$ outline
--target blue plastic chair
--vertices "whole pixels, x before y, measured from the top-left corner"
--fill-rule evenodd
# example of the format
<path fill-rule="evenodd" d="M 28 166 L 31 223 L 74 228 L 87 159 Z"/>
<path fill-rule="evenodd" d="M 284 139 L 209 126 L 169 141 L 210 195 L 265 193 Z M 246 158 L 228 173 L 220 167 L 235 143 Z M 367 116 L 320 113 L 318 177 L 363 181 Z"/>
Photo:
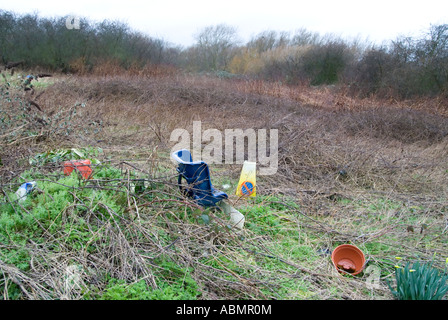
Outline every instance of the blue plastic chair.
<path fill-rule="evenodd" d="M 177 162 L 178 166 L 177 170 L 179 174 L 178 179 L 178 184 L 182 193 L 196 201 L 200 205 L 204 207 L 216 206 L 217 203 L 222 200 L 228 198 L 227 194 L 214 188 L 211 182 L 209 169 L 207 164 L 203 161 L 199 161 L 193 162 L 192 156 L 189 150 L 184 149 L 172 152 L 172 158 Z M 182 184 L 182 177 L 186 180 L 187 185 L 185 188 Z"/>

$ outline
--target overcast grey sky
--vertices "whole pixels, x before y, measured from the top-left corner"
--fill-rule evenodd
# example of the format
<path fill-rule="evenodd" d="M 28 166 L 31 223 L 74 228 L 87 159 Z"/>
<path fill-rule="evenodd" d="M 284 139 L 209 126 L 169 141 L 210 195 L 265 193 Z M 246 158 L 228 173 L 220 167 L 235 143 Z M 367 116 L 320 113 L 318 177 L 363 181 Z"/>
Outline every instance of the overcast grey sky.
<path fill-rule="evenodd" d="M 266 30 L 287 31 L 293 32 L 298 29 L 302 28 L 322 34 L 331 33 L 347 38 L 357 37 L 375 42 L 392 40 L 401 35 L 418 36 L 427 30 L 431 24 L 448 23 L 448 1 L 427 0 L 423 1 L 381 0 L 370 1 L 350 0 L 309 0 L 305 1 L 277 0 L 266 1 L 230 0 L 215 1 L 209 0 L 168 0 L 144 1 L 128 0 L 124 1 L 88 0 L 55 1 L 45 0 L 0 0 L 0 9 L 21 13 L 37 13 L 41 16 L 54 17 L 73 15 L 85 17 L 93 21 L 101 21 L 105 19 L 118 20 L 128 24 L 131 28 L 176 44 L 187 46 L 194 42 L 194 35 L 204 27 L 224 23 L 236 27 L 242 40 L 247 41 L 253 35 Z"/>

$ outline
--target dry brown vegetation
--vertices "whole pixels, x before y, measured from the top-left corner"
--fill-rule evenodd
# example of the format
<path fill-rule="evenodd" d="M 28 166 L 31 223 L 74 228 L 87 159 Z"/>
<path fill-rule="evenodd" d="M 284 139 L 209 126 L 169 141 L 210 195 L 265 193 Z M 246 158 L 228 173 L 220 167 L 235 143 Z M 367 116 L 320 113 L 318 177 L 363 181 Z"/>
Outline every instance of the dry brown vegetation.
<path fill-rule="evenodd" d="M 61 77 L 39 99 L 48 115 L 56 113 L 61 106 L 70 106 L 82 102 L 87 105 L 78 124 L 88 127 L 99 123 L 103 128 L 98 135 L 80 135 L 87 142 L 100 145 L 138 147 L 160 147 L 168 151 L 173 144 L 169 140 L 171 132 L 176 128 L 191 129 L 193 120 L 201 120 L 203 129 L 248 128 L 279 129 L 280 174 L 267 179 L 274 185 L 290 181 L 294 185 L 320 183 L 328 190 L 359 187 L 363 190 L 370 188 L 381 191 L 425 193 L 434 191 L 432 179 L 444 180 L 444 165 L 448 132 L 447 105 L 435 99 L 409 103 L 374 99 L 355 99 L 346 95 L 335 87 L 311 88 L 305 86 L 291 87 L 257 81 L 221 80 L 216 78 L 182 75 L 160 77 L 118 76 L 103 77 L 87 76 Z M 342 182 L 336 176 L 341 169 L 347 170 L 347 178 Z M 444 193 L 443 183 L 436 183 L 438 191 Z M 421 179 L 431 172 L 431 182 Z M 317 184 L 310 189 L 322 189 Z"/>
<path fill-rule="evenodd" d="M 127 160 L 146 165 L 157 149 L 157 159 L 169 167 L 170 133 L 177 128 L 191 129 L 193 120 L 202 120 L 202 129 L 251 128 L 279 129 L 279 167 L 277 175 L 258 177 L 257 193 L 268 200 L 270 196 L 293 200 L 301 209 L 288 209 L 294 222 L 305 234 L 314 235 L 330 248 L 341 242 L 349 242 L 368 248 L 369 261 L 381 264 L 384 259 L 399 255 L 430 260 L 436 252 L 439 264 L 446 255 L 448 179 L 448 106 L 445 100 L 435 98 L 409 101 L 394 101 L 371 98 L 358 99 L 347 94 L 347 90 L 332 86 L 325 87 L 291 86 L 252 80 L 227 80 L 204 76 L 181 74 L 159 69 L 146 72 L 122 74 L 101 69 L 97 75 L 56 76 L 37 100 L 44 112 L 29 108 L 32 119 L 17 131 L 34 129 L 38 134 L 31 138 L 2 132 L 1 171 L 3 184 L 15 177 L 29 165 L 25 159 L 35 153 L 62 147 L 85 146 L 98 146 L 117 162 Z M 176 243 L 179 248 L 177 263 L 194 267 L 196 280 L 206 288 L 203 298 L 272 298 L 259 290 L 260 285 L 270 287 L 275 291 L 275 280 L 262 283 L 233 274 L 234 282 L 227 282 L 218 270 L 199 264 L 194 251 L 231 240 L 216 237 L 213 244 L 210 231 L 191 224 L 183 225 L 180 217 L 175 230 L 183 232 L 187 240 Z M 292 256 L 279 261 L 296 268 L 296 273 L 285 272 L 285 277 L 292 277 L 307 283 L 317 299 L 353 299 L 392 298 L 384 282 L 376 290 L 366 290 L 365 278 L 348 280 L 334 273 L 327 257 L 312 267 L 305 261 L 294 261 Z M 69 136 L 59 130 L 54 116 L 60 112 L 68 113 L 79 103 L 86 104 L 71 121 L 72 130 Z M 235 180 L 239 177 L 240 165 L 223 165 L 212 167 L 212 179 L 217 181 L 226 177 Z M 263 246 L 270 241 L 269 236 L 260 237 L 247 230 L 246 237 Z M 244 268 L 244 261 L 230 256 L 239 267 Z M 403 217 L 402 222 L 391 221 L 395 217 Z M 277 277 L 262 269 L 268 278 Z M 410 220 L 415 232 L 408 231 Z M 282 216 L 282 212 L 273 210 L 272 214 Z M 23 281 L 31 280 L 20 273 Z M 307 240 L 313 246 L 316 240 Z"/>

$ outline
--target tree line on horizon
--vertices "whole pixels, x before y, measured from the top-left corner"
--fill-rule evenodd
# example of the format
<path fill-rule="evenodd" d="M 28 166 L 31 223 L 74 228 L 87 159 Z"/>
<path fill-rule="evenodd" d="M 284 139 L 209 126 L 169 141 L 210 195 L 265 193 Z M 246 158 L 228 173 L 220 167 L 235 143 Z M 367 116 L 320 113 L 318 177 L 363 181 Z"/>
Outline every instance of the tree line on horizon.
<path fill-rule="evenodd" d="M 234 77 L 278 81 L 289 85 L 304 84 L 316 86 L 323 85 L 345 85 L 358 94 L 390 96 L 404 98 L 419 96 L 447 96 L 448 82 L 448 24 L 431 25 L 421 37 L 399 37 L 379 45 L 370 44 L 359 40 L 347 40 L 332 34 L 321 35 L 303 28 L 293 32 L 263 31 L 244 43 L 239 39 L 237 29 L 224 23 L 204 28 L 195 35 L 195 43 L 185 48 L 133 30 L 125 23 L 113 21 L 92 22 L 84 18 L 79 19 L 79 28 L 67 28 L 67 17 L 47 18 L 32 14 L 20 15 L 0 9 L 0 57 L 5 69 L 20 62 L 25 68 L 43 68 L 47 70 L 68 73 L 93 72 L 97 66 L 111 61 L 124 70 L 152 65 L 169 66 L 190 72 L 207 72 L 230 78 Z"/>

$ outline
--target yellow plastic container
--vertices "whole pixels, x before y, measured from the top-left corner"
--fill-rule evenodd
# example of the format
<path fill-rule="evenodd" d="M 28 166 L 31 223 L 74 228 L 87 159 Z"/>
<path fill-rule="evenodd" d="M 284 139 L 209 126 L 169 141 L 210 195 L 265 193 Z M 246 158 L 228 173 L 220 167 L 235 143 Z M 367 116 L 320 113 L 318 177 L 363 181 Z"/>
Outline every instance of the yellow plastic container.
<path fill-rule="evenodd" d="M 241 173 L 240 178 L 236 192 L 236 196 L 245 196 L 256 197 L 256 162 L 252 162 L 244 161 Z"/>

